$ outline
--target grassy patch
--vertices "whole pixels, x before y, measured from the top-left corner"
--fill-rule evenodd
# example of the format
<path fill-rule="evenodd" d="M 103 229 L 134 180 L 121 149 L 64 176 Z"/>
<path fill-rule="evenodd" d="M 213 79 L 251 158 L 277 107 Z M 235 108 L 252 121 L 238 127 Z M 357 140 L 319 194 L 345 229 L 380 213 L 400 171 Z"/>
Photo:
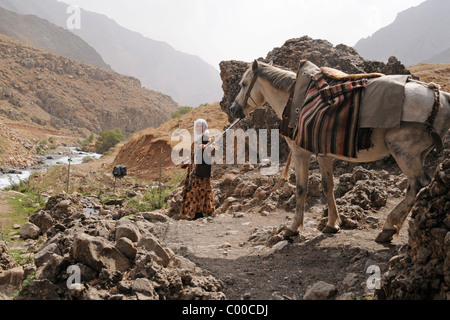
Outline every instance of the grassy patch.
<path fill-rule="evenodd" d="M 159 188 L 154 188 L 146 192 L 141 202 L 139 199 L 131 199 L 128 203 L 128 207 L 132 209 L 134 213 L 143 212 L 149 212 L 164 208 L 165 209 L 167 196 L 170 190 L 162 187 L 160 191 Z"/>
<path fill-rule="evenodd" d="M 26 217 L 27 218 L 33 214 L 37 210 L 45 206 L 45 202 L 44 198 L 40 197 L 39 195 L 31 194 L 25 194 L 21 195 L 14 196 L 9 198 L 8 202 L 14 210 L 13 215 Z"/>
<path fill-rule="evenodd" d="M 34 261 L 33 254 L 27 253 L 27 252 L 20 249 L 18 250 L 12 250 L 10 251 L 11 255 L 17 262 L 18 266 L 23 266 L 29 264 L 34 264 Z"/>
<path fill-rule="evenodd" d="M 132 199 L 128 202 L 128 206 L 132 209 L 134 213 L 143 212 L 150 212 L 165 208 L 167 203 L 167 198 L 168 194 L 177 188 L 179 184 L 184 178 L 186 174 L 177 174 L 172 176 L 169 182 L 170 188 L 164 188 L 154 187 L 144 194 L 142 201 L 136 198 Z"/>

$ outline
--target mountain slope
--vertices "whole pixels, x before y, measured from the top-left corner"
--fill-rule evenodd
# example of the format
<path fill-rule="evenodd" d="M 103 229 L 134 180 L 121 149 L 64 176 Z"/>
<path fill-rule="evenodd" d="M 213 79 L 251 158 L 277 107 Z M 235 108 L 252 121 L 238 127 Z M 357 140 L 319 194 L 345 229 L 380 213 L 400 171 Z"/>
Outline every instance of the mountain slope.
<path fill-rule="evenodd" d="M 354 47 L 364 59 L 371 59 L 385 61 L 391 56 L 395 56 L 407 66 L 414 65 L 424 61 L 431 62 L 450 62 L 450 60 L 444 61 L 433 61 L 432 57 L 443 52 L 450 47 L 450 21 L 449 17 L 450 7 L 450 1 L 446 0 L 428 0 L 417 6 L 406 10 L 400 13 L 392 24 L 381 29 L 376 32 L 371 36 L 360 40 Z"/>
<path fill-rule="evenodd" d="M 172 113 L 180 107 L 169 96 L 143 88 L 138 79 L 108 71 L 61 56 L 41 50 L 0 34 L 0 114 L 12 121 L 35 125 L 42 129 L 68 129 L 86 135 L 91 132 L 98 133 L 103 130 L 118 128 L 127 134 L 150 127 L 156 127 L 170 119 Z"/>
<path fill-rule="evenodd" d="M 53 52 L 58 54 L 111 71 L 111 67 L 105 63 L 99 53 L 79 37 L 68 31 L 36 16 L 30 15 L 20 15 L 7 10 L 0 7 L 0 32 L 6 35 L 44 50 Z"/>
<path fill-rule="evenodd" d="M 442 90 L 450 92 L 450 63 L 434 64 L 424 63 L 414 66 L 408 68 L 415 76 L 418 76 L 421 81 L 427 82 L 434 82 L 440 85 Z"/>
<path fill-rule="evenodd" d="M 115 21 L 101 14 L 81 10 L 81 29 L 72 31 L 98 51 L 106 62 L 117 72 L 139 78 L 145 87 L 168 94 L 178 103 L 195 107 L 206 102 L 213 102 L 218 101 L 222 98 L 221 83 L 219 73 L 216 69 L 196 56 L 183 53 L 176 50 L 166 43 L 147 38 L 136 32 L 131 31 L 118 25 Z M 53 0 L 0 0 L 0 7 L 22 14 L 34 14 L 66 29 L 66 22 L 69 16 L 66 12 L 69 5 Z"/>

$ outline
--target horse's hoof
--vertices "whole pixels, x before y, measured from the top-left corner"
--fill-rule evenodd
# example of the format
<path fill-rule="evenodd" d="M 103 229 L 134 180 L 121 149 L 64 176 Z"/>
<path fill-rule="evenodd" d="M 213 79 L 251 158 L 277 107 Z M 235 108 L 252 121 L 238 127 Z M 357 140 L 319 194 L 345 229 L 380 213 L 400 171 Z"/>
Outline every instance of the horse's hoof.
<path fill-rule="evenodd" d="M 327 225 L 322 231 L 322 233 L 327 233 L 331 234 L 338 233 L 340 230 L 339 226 L 338 228 Z"/>
<path fill-rule="evenodd" d="M 283 236 L 286 240 L 286 238 L 290 238 L 298 235 L 299 233 L 299 231 L 297 230 L 293 230 L 288 227 L 287 226 L 284 230 Z"/>
<path fill-rule="evenodd" d="M 388 229 L 386 230 L 382 230 L 382 232 L 380 232 L 375 240 L 376 242 L 381 243 L 388 243 L 392 241 L 393 237 L 393 235 L 398 231 L 395 229 Z"/>

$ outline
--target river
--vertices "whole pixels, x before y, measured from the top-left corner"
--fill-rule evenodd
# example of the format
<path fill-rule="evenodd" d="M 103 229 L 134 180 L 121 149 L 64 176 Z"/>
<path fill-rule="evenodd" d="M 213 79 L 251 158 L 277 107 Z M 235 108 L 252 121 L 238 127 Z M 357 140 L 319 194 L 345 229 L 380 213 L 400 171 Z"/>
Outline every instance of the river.
<path fill-rule="evenodd" d="M 100 154 L 80 151 L 75 147 L 69 147 L 70 151 L 60 154 L 48 154 L 42 155 L 43 164 L 38 166 L 40 168 L 30 169 L 15 169 L 21 173 L 3 174 L 0 173 L 0 191 L 8 187 L 13 183 L 17 183 L 23 180 L 27 180 L 33 173 L 38 172 L 44 172 L 50 168 L 57 165 L 65 165 L 69 164 L 69 159 L 72 159 L 71 164 L 81 164 L 86 157 L 90 157 L 98 159 L 103 155 Z"/>

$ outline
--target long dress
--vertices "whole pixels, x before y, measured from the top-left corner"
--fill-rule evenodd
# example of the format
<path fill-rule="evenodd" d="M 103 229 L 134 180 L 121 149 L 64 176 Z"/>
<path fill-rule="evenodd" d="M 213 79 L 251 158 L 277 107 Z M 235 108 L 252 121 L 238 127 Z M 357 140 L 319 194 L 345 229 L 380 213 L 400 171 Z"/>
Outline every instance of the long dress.
<path fill-rule="evenodd" d="M 194 162 L 194 148 L 192 148 L 193 152 L 191 154 L 191 163 L 187 169 L 187 174 L 182 195 L 183 199 L 180 211 L 180 219 L 191 220 L 212 215 L 215 209 L 214 204 L 214 195 L 211 186 L 211 165 L 206 163 L 202 157 L 202 163 L 196 164 Z M 204 140 L 202 144 L 207 144 Z"/>

